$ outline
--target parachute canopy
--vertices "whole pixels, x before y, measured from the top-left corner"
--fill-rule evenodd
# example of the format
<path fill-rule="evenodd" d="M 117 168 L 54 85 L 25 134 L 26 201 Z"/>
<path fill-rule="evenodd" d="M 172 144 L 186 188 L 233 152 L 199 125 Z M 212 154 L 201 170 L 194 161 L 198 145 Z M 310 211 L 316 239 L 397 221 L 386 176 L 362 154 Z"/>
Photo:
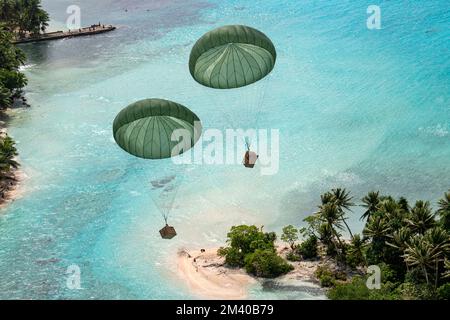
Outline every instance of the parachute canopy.
<path fill-rule="evenodd" d="M 134 103 L 121 110 L 116 117 L 113 124 L 113 132 L 114 138 L 117 143 L 122 149 L 135 156 L 147 159 L 159 159 L 168 158 L 180 154 L 194 146 L 201 134 L 201 127 L 199 118 L 190 110 L 182 105 L 171 101 L 160 99 L 146 99 Z M 182 129 L 183 138 L 178 141 L 179 137 L 178 131 L 174 136 L 175 141 L 172 141 L 172 135 L 176 129 Z"/>
<path fill-rule="evenodd" d="M 228 89 L 242 87 L 253 83 L 263 78 L 271 72 L 274 67 L 276 59 L 276 51 L 274 46 L 270 39 L 263 33 L 251 27 L 240 25 L 230 25 L 218 28 L 211 31 L 202 36 L 196 43 L 191 51 L 189 65 L 190 73 L 196 81 L 205 86 L 218 89 Z"/>

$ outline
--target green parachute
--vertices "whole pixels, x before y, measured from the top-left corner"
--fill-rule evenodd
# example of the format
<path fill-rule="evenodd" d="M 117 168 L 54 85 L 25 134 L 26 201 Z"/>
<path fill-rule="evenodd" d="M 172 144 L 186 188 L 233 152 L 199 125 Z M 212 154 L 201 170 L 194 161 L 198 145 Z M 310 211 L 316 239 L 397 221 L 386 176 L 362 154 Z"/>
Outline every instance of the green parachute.
<path fill-rule="evenodd" d="M 161 159 L 168 158 L 182 153 L 193 147 L 200 137 L 201 131 L 200 119 L 191 110 L 180 104 L 171 101 L 160 99 L 146 99 L 134 103 L 123 109 L 116 117 L 113 124 L 113 133 L 116 143 L 125 151 L 137 157 L 148 159 Z M 172 137 L 177 129 L 187 134 L 179 141 Z"/>
<path fill-rule="evenodd" d="M 245 87 L 266 78 L 274 68 L 277 54 L 272 41 L 263 33 L 251 27 L 240 25 L 228 25 L 213 30 L 206 33 L 196 42 L 191 51 L 189 62 L 189 69 L 192 76 L 197 82 L 207 87 L 217 89 L 229 89 Z M 247 109 L 251 121 L 246 122 L 247 127 L 253 121 L 257 127 L 259 116 L 259 110 L 262 104 L 265 92 L 262 86 L 253 85 L 255 92 L 248 92 L 242 96 L 242 113 Z M 251 138 L 246 138 L 244 142 L 247 149 L 243 161 L 244 167 L 253 168 L 259 156 L 250 150 Z M 256 101 L 246 101 L 246 96 L 256 96 Z M 241 115 L 241 119 L 246 117 Z"/>
<path fill-rule="evenodd" d="M 276 59 L 276 51 L 274 46 L 270 39 L 263 33 L 251 27 L 240 25 L 231 25 L 218 28 L 211 31 L 202 36 L 195 44 L 190 54 L 189 67 L 192 77 L 199 83 L 205 86 L 217 89 L 229 89 L 242 87 L 258 81 L 268 75 L 274 67 Z"/>
<path fill-rule="evenodd" d="M 160 99 L 146 99 L 131 104 L 118 113 L 113 124 L 113 135 L 116 142 L 123 150 L 137 157 L 148 159 L 163 159 L 177 156 L 193 147 L 200 137 L 202 128 L 199 119 L 191 110 L 180 104 L 171 101 Z M 176 194 L 183 175 L 181 171 L 179 177 L 175 175 L 151 181 L 152 189 L 150 195 L 153 201 L 158 208 L 165 222 L 165 226 L 159 232 L 163 239 L 171 239 L 177 234 L 174 227 L 168 225 L 168 219 L 173 207 Z M 181 165 L 168 168 L 174 171 Z"/>

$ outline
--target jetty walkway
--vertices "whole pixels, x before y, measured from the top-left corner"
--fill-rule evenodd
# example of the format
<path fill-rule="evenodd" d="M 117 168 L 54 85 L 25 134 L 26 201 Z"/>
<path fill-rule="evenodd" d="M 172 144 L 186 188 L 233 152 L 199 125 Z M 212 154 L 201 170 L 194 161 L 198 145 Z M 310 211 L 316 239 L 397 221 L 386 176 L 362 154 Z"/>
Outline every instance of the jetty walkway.
<path fill-rule="evenodd" d="M 84 27 L 79 29 L 64 31 L 60 31 L 45 33 L 35 36 L 26 35 L 25 37 L 15 39 L 12 43 L 17 44 L 35 42 L 55 40 L 66 38 L 84 36 L 93 35 L 112 31 L 117 28 L 111 25 L 106 25 L 96 24 L 89 27 Z"/>

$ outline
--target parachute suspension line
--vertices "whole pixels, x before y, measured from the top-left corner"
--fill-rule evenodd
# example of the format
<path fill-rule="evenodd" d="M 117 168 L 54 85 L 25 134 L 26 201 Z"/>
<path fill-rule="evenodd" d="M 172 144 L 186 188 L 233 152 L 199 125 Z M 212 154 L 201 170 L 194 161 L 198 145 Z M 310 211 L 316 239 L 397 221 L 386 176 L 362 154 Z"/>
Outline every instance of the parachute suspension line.
<path fill-rule="evenodd" d="M 258 107 L 258 111 L 256 112 L 255 129 L 259 129 L 259 124 L 263 107 L 264 105 L 265 100 L 268 86 L 270 80 L 272 76 L 272 72 L 271 72 L 259 81 L 261 84 L 261 89 L 259 92 Z M 281 27 L 280 23 L 279 23 L 275 25 L 274 29 L 277 31 L 282 28 Z M 260 20 L 259 23 L 262 24 L 263 20 L 265 20 L 263 16 L 259 16 Z"/>
<path fill-rule="evenodd" d="M 251 122 L 253 102 L 252 96 L 253 94 L 253 86 L 256 84 L 254 83 L 245 87 L 238 89 L 242 91 L 240 95 L 243 96 L 242 99 L 245 104 L 242 109 L 242 114 L 241 118 L 243 121 L 238 123 L 242 123 L 242 128 L 244 132 L 251 128 L 252 126 Z M 242 138 L 242 142 L 246 150 L 249 150 L 251 143 L 250 138 L 244 135 Z"/>
<path fill-rule="evenodd" d="M 189 67 L 192 77 L 199 83 L 207 87 L 218 89 L 237 89 L 235 97 L 241 105 L 234 113 L 233 118 L 239 117 L 239 121 L 235 121 L 233 127 L 238 123 L 242 123 L 245 130 L 252 129 L 259 123 L 261 100 L 264 95 L 265 82 L 261 82 L 274 68 L 276 57 L 276 50 L 271 40 L 263 33 L 253 28 L 241 25 L 219 27 L 204 34 L 196 43 L 192 49 L 189 61 Z M 250 149 L 252 135 L 244 142 L 246 147 Z M 266 15 L 259 15 L 257 19 L 266 19 Z M 214 73 L 210 72 L 212 67 L 216 69 Z M 232 48 L 229 44 L 235 44 Z M 227 37 L 222 36 L 227 33 Z"/>
<path fill-rule="evenodd" d="M 151 190 L 150 196 L 152 201 L 155 205 L 166 225 L 168 225 L 169 218 L 172 211 L 174 207 L 175 200 L 182 182 L 184 167 L 183 169 L 177 170 L 172 174 L 175 174 L 169 177 L 165 176 L 160 180 L 154 180 L 158 185 L 162 181 L 168 179 L 168 181 L 164 182 L 160 186 L 155 189 Z"/>
<path fill-rule="evenodd" d="M 171 197 L 169 197 L 169 201 L 166 214 L 165 215 L 164 219 L 167 225 L 168 218 L 174 207 L 175 200 L 178 194 L 179 189 L 182 182 L 182 178 L 180 178 L 180 172 L 178 172 L 178 176 L 176 176 L 174 180 L 174 184 L 175 184 L 169 192 L 173 192 L 173 196 Z M 185 168 L 183 167 L 181 170 L 182 173 L 184 173 Z"/>
<path fill-rule="evenodd" d="M 245 122 L 241 124 L 243 124 L 243 128 L 236 128 L 236 123 L 240 123 L 235 120 L 233 121 L 229 112 L 224 112 L 223 115 L 225 119 L 225 122 L 228 127 L 224 129 L 243 129 L 244 131 L 248 129 L 249 118 L 247 112 L 248 114 L 248 108 L 246 107 L 241 110 L 241 112 L 245 115 L 241 116 L 241 120 L 243 118 Z M 250 150 L 251 142 L 249 137 L 242 136 L 242 142 L 246 150 Z M 248 95 L 244 95 L 244 97 L 242 97 L 243 102 L 248 106 L 252 106 L 251 99 L 249 99 Z M 220 98 L 216 98 L 214 102 L 218 105 L 224 105 L 222 104 Z"/>
<path fill-rule="evenodd" d="M 250 138 L 248 137 L 244 137 L 244 141 L 246 148 L 247 151 L 250 151 L 251 144 L 250 142 Z"/>
<path fill-rule="evenodd" d="M 259 124 L 266 94 L 266 89 L 268 85 L 268 80 L 271 75 L 269 74 L 258 82 L 251 85 L 252 87 L 249 94 L 247 98 L 248 102 L 247 106 L 248 115 L 246 120 L 247 122 L 247 126 L 251 129 L 256 129 L 256 135 L 259 128 Z M 252 143 L 252 138 L 257 140 L 257 136 L 254 137 L 245 137 L 244 143 L 248 151 L 250 151 L 250 147 Z"/>
<path fill-rule="evenodd" d="M 271 76 L 271 74 L 269 74 L 263 79 L 262 80 L 262 89 L 259 96 L 258 106 L 258 110 L 256 113 L 256 122 L 255 126 L 257 130 L 259 127 L 259 120 L 260 120 L 263 107 L 265 101 L 266 93 L 266 89 L 268 85 L 268 82 Z"/>
<path fill-rule="evenodd" d="M 255 126 L 255 116 L 257 109 L 256 107 L 257 103 L 257 96 L 259 84 L 260 83 L 256 82 L 247 86 L 247 87 L 243 88 L 243 93 L 244 97 L 245 105 L 243 109 L 243 122 L 244 130 L 252 129 L 256 129 Z M 249 151 L 252 143 L 252 139 L 251 135 L 246 137 L 243 137 L 243 141 L 245 148 Z M 261 81 L 263 80 L 258 80 Z"/>

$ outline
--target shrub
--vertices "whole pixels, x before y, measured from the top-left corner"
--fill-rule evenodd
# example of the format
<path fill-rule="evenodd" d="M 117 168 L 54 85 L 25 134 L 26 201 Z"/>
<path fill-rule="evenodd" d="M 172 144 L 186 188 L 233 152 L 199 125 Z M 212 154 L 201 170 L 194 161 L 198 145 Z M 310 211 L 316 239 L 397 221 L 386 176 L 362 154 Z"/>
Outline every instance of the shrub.
<path fill-rule="evenodd" d="M 401 299 L 401 295 L 399 293 L 397 289 L 397 285 L 394 283 L 387 281 L 389 282 L 383 283 L 381 284 L 381 288 L 379 289 L 374 289 L 370 290 L 369 297 L 370 300 L 397 300 Z"/>
<path fill-rule="evenodd" d="M 323 275 L 329 274 L 327 275 L 332 275 L 333 273 L 330 268 L 326 265 L 319 265 L 316 270 L 315 272 L 315 276 L 318 278 Z"/>
<path fill-rule="evenodd" d="M 391 282 L 396 282 L 399 280 L 397 274 L 397 272 L 389 265 L 385 263 L 381 263 L 377 266 L 379 266 L 381 273 L 381 279 L 382 283 Z"/>
<path fill-rule="evenodd" d="M 446 283 L 446 284 L 440 286 L 437 290 L 437 294 L 439 299 L 444 300 L 450 300 L 450 283 Z"/>
<path fill-rule="evenodd" d="M 332 257 L 336 256 L 337 255 L 337 251 L 336 248 L 333 243 L 324 244 L 326 245 L 326 255 Z"/>
<path fill-rule="evenodd" d="M 289 262 L 290 261 L 294 262 L 299 261 L 301 260 L 301 256 L 295 252 L 291 252 L 293 251 L 289 252 L 286 256 L 286 258 Z"/>
<path fill-rule="evenodd" d="M 318 266 L 315 272 L 315 275 L 318 279 L 322 287 L 330 287 L 335 285 L 336 279 L 334 272 L 327 266 L 325 265 L 320 265 L 322 266 Z"/>
<path fill-rule="evenodd" d="M 333 276 L 327 275 L 323 275 L 319 277 L 319 279 L 321 287 L 331 287 L 335 285 L 335 278 Z"/>
<path fill-rule="evenodd" d="M 240 267 L 244 266 L 244 257 L 243 253 L 236 248 L 228 247 L 224 248 L 222 247 L 218 250 L 217 254 L 222 257 L 225 257 L 225 263 L 230 266 L 233 267 Z"/>
<path fill-rule="evenodd" d="M 254 275 L 258 277 L 273 278 L 287 273 L 292 270 L 293 270 L 293 266 L 289 264 L 274 251 L 276 250 L 266 249 L 258 249 L 253 253 L 248 254 L 245 258 L 245 268 L 247 272 Z"/>
<path fill-rule="evenodd" d="M 330 299 L 335 300 L 397 300 L 402 298 L 397 289 L 397 285 L 391 282 L 387 282 L 382 284 L 380 289 L 369 289 L 366 283 L 367 277 L 355 276 L 350 283 L 336 283 L 335 287 L 331 288 L 328 292 L 327 295 Z"/>
<path fill-rule="evenodd" d="M 259 249 L 264 250 L 268 249 L 274 251 L 274 243 L 276 239 L 276 234 L 272 232 L 266 233 L 254 226 L 239 225 L 241 226 L 233 226 L 227 235 L 228 239 L 227 242 L 229 245 L 228 247 L 219 249 L 218 254 L 221 256 L 225 257 L 225 261 L 229 266 L 236 267 L 243 267 L 245 264 L 244 260 L 247 254 L 253 253 L 254 251 Z"/>
<path fill-rule="evenodd" d="M 411 268 L 405 275 L 405 280 L 404 282 L 408 283 L 417 284 L 421 283 L 425 281 L 423 273 L 419 268 Z"/>
<path fill-rule="evenodd" d="M 297 247 L 297 253 L 305 259 L 312 259 L 317 257 L 318 253 L 317 242 L 317 238 L 315 235 L 311 235 Z"/>
<path fill-rule="evenodd" d="M 336 283 L 335 287 L 331 288 L 327 293 L 328 298 L 332 300 L 369 300 L 370 294 L 370 290 L 367 288 L 365 278 L 358 276 L 354 276 L 351 283 Z"/>
<path fill-rule="evenodd" d="M 398 291 L 402 298 L 406 300 L 429 300 L 436 299 L 438 295 L 436 291 L 433 287 L 425 284 L 417 284 L 409 282 L 405 282 L 398 287 Z"/>
<path fill-rule="evenodd" d="M 374 265 L 378 264 L 383 261 L 383 253 L 386 246 L 384 242 L 385 241 L 379 240 L 377 238 L 376 242 L 374 239 L 368 246 L 366 252 L 366 256 L 367 264 L 370 265 Z"/>
<path fill-rule="evenodd" d="M 347 280 L 347 274 L 345 272 L 341 271 L 340 272 L 336 272 L 335 271 L 334 276 L 336 280 L 345 281 Z"/>

